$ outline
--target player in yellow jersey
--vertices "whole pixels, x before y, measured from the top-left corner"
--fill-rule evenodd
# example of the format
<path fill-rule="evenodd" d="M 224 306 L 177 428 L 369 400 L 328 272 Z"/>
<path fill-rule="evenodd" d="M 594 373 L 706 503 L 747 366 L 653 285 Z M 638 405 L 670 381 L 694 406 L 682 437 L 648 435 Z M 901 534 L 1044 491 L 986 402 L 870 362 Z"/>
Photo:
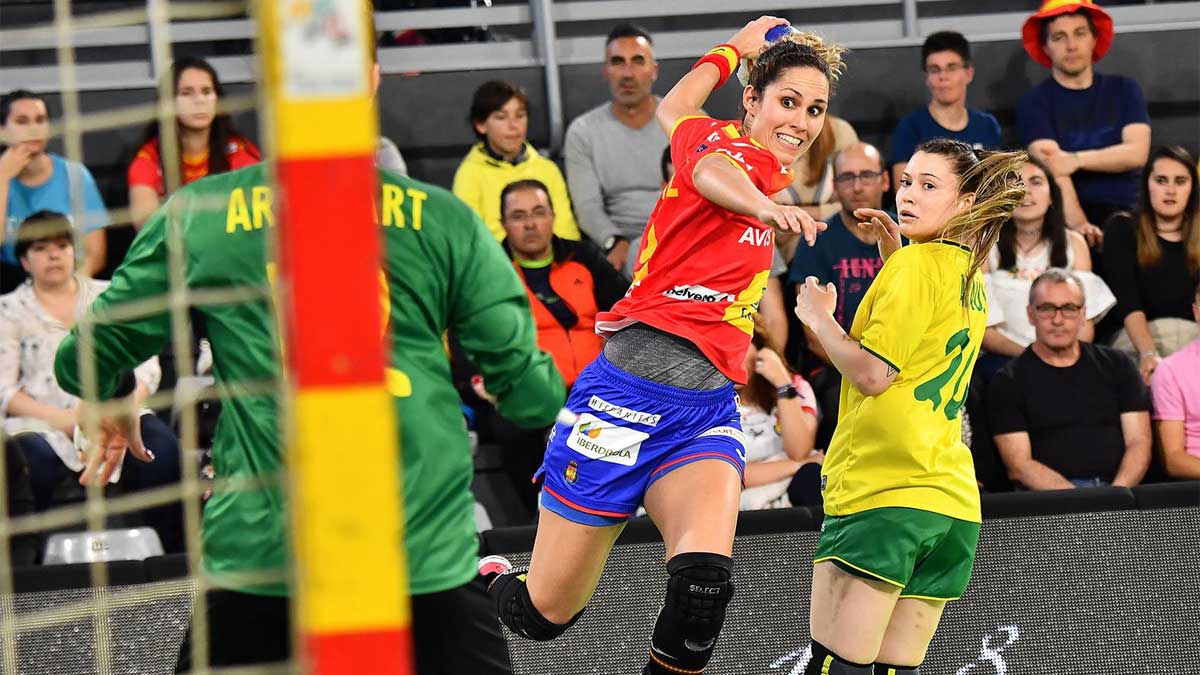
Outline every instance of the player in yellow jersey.
<path fill-rule="evenodd" d="M 878 234 L 885 263 L 859 307 L 848 335 L 833 319 L 837 291 L 809 276 L 797 297 L 796 315 L 813 331 L 843 377 L 838 424 L 822 469 L 825 519 L 814 562 L 810 620 L 813 650 L 805 675 L 911 675 L 917 673 L 947 601 L 958 599 L 968 584 L 980 529 L 980 504 L 970 451 L 962 442 L 960 413 L 986 325 L 987 304 L 980 267 L 1002 226 L 1025 196 L 1020 170 L 1025 153 L 986 153 L 955 140 L 935 139 L 920 146 L 905 168 L 897 193 L 898 226 L 884 211 L 861 209 L 855 213 Z M 914 243 L 900 249 L 900 233 Z"/>

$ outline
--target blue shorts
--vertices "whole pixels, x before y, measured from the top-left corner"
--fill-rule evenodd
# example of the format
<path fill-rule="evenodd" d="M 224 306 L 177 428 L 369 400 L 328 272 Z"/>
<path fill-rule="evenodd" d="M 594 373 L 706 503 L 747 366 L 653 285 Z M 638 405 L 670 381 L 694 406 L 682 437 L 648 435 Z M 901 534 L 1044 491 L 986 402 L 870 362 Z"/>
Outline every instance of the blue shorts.
<path fill-rule="evenodd" d="M 578 417 L 573 424 L 556 423 L 550 434 L 544 462 L 538 472 L 546 476 L 540 505 L 574 522 L 600 526 L 621 523 L 635 514 L 651 484 L 671 471 L 698 460 L 715 459 L 730 463 L 743 478 L 745 466 L 745 452 L 739 413 L 732 384 L 716 390 L 690 390 L 659 384 L 624 372 L 606 360 L 602 354 L 583 370 L 564 406 Z"/>

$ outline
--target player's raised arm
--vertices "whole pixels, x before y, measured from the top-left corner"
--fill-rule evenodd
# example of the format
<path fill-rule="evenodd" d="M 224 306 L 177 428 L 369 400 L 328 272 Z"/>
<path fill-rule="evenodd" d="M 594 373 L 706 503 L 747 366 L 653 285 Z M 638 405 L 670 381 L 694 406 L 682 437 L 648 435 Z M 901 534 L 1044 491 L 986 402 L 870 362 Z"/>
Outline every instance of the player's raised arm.
<path fill-rule="evenodd" d="M 815 239 L 816 233 L 825 229 L 825 224 L 817 222 L 799 207 L 777 204 L 755 186 L 746 173 L 724 159 L 724 155 L 712 154 L 702 159 L 696 164 L 692 177 L 697 190 L 701 195 L 718 206 L 743 215 L 752 216 L 780 230 L 804 234 L 810 246 Z"/>
<path fill-rule="evenodd" d="M 748 55 L 756 55 L 766 43 L 765 36 L 772 27 L 789 24 L 787 20 L 776 17 L 763 16 L 747 24 L 726 43 L 712 49 L 675 85 L 661 101 L 656 112 L 656 118 L 660 126 L 669 137 L 672 133 L 678 120 L 687 116 L 703 114 L 702 107 L 713 91 L 721 86 L 735 72 L 742 57 Z"/>

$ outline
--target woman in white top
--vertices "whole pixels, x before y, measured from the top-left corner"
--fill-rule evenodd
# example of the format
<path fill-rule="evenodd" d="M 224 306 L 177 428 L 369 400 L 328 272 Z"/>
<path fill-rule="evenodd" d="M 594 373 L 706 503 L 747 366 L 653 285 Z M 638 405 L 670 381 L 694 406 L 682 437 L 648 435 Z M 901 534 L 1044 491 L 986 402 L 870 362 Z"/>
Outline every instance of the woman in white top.
<path fill-rule="evenodd" d="M 984 269 L 988 296 L 988 323 L 983 342 L 984 351 L 1008 358 L 1021 354 L 1034 339 L 1034 329 L 1026 313 L 1031 282 L 1049 267 L 1069 268 L 1084 282 L 1087 320 L 1082 327 L 1080 338 L 1085 341 L 1093 340 L 1095 322 L 1114 305 L 1115 297 L 1101 278 L 1091 272 L 1092 262 L 1087 243 L 1083 236 L 1065 226 L 1058 186 L 1041 163 L 1031 157 L 1021 170 L 1027 189 L 1025 200 L 1002 229 L 997 245 L 991 249 Z"/>
<path fill-rule="evenodd" d="M 746 357 L 745 366 L 749 376 L 747 384 L 735 386 L 738 395 L 746 454 L 745 487 L 741 495 L 740 510 L 748 510 L 792 506 L 788 493 L 789 485 L 802 467 L 810 464 L 819 469 L 824 454 L 813 450 L 813 446 L 817 425 L 816 401 L 811 386 L 802 378 L 793 376 L 778 353 L 766 346 L 761 333 L 756 331 Z M 819 483 L 819 470 L 812 474 L 813 483 Z"/>
<path fill-rule="evenodd" d="M 70 222 L 61 214 L 41 210 L 25 220 L 17 230 L 16 255 L 29 277 L 18 289 L 0 297 L 0 415 L 4 431 L 23 452 L 29 465 L 36 511 L 48 508 L 63 481 L 83 470 L 83 463 L 74 441 L 79 400 L 59 388 L 53 370 L 58 345 L 91 303 L 109 284 L 77 274 Z M 141 424 L 143 438 L 156 459 L 148 464 L 126 458 L 121 483 L 130 489 L 143 489 L 179 482 L 180 456 L 178 440 L 155 415 L 145 414 Z M 145 522 L 156 530 L 167 552 L 183 550 L 181 512 L 178 503 L 146 511 Z M 157 389 L 161 374 L 156 356 L 135 369 L 139 401 Z"/>

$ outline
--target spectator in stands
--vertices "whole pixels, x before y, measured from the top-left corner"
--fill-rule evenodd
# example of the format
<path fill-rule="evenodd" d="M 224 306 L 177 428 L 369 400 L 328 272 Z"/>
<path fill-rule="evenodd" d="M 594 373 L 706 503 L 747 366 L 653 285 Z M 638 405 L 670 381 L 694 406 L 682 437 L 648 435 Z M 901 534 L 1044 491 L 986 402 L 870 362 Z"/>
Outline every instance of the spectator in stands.
<path fill-rule="evenodd" d="M 218 110 L 224 91 L 215 69 L 203 58 L 187 57 L 174 62 L 171 69 L 176 114 L 175 135 L 179 165 L 177 173 L 172 179 L 184 185 L 205 176 L 241 168 L 260 161 L 261 153 L 251 141 L 237 130 L 228 114 Z M 159 122 L 155 120 L 148 125 L 142 143 L 127 171 L 131 220 L 138 229 L 168 195 L 168 173 L 164 169 Z"/>
<path fill-rule="evenodd" d="M 610 91 L 610 100 L 577 117 L 567 128 L 564 151 L 567 179 L 581 230 L 604 249 L 611 264 L 631 277 L 642 234 L 661 191 L 657 160 L 668 144 L 668 140 L 653 118 L 659 99 L 651 92 L 659 71 L 650 34 L 638 25 L 623 22 L 610 30 L 606 41 L 603 74 Z"/>
<path fill-rule="evenodd" d="M 1200 376 L 1200 336 L 1189 344 L 1163 360 L 1153 374 L 1152 387 L 1155 423 L 1166 474 L 1172 478 L 1195 480 L 1200 479 Z M 1195 320 L 1200 324 L 1200 283 L 1194 293 L 1192 309 Z"/>
<path fill-rule="evenodd" d="M 768 346 L 781 354 L 785 352 L 788 341 L 789 319 L 784 303 L 781 278 L 788 272 L 787 265 L 778 247 L 773 250 L 771 266 L 766 288 L 760 301 L 758 312 L 753 316 L 756 328 L 763 331 Z M 663 190 L 674 176 L 675 170 L 668 146 L 663 152 L 661 163 Z M 777 238 L 780 231 L 775 232 Z"/>
<path fill-rule="evenodd" d="M 915 150 L 922 142 L 939 136 L 962 141 L 977 149 L 994 149 L 1000 145 L 1001 129 L 994 115 L 967 106 L 967 90 L 974 76 L 969 43 L 961 33 L 941 30 L 928 36 L 921 47 L 922 67 L 926 75 L 925 83 L 930 93 L 930 103 L 914 111 L 900 120 L 894 133 L 892 155 L 892 180 L 898 184 L 905 165 Z"/>
<path fill-rule="evenodd" d="M 1150 119 L 1142 91 L 1137 81 L 1121 76 L 1096 73 L 1093 64 L 1105 55 L 1113 41 L 1113 19 L 1091 0 L 1045 0 L 1041 10 L 1024 22 L 1022 37 L 1025 49 L 1036 62 L 1051 69 L 1051 76 L 1023 95 L 1016 110 L 1020 141 L 1052 171 L 1062 191 L 1064 214 L 1068 227 L 1080 231 L 1095 248 L 1103 236 L 1100 228 L 1115 211 L 1132 208 L 1138 195 L 1137 169 L 1145 163 L 1150 146 Z"/>
<path fill-rule="evenodd" d="M 583 368 L 594 360 L 603 347 L 603 341 L 595 330 L 595 313 L 609 310 L 626 292 L 630 282 L 610 265 L 601 251 L 592 242 L 564 240 L 554 235 L 555 212 L 548 187 L 534 179 L 523 179 L 505 186 L 501 193 L 502 219 L 506 235 L 503 244 L 522 280 L 531 306 L 539 349 L 551 355 L 568 388 L 573 385 Z M 537 488 L 530 480 L 541 464 L 547 429 L 524 429 L 497 416 L 493 428 L 504 466 L 531 518 L 537 509 Z"/>
<path fill-rule="evenodd" d="M 469 115 L 473 130 L 479 141 L 470 150 L 456 171 L 453 182 L 453 193 L 478 212 L 498 242 L 506 237 L 501 216 L 500 193 L 506 185 L 518 180 L 529 178 L 538 180 L 548 187 L 553 203 L 557 204 L 554 234 L 563 239 L 579 240 L 581 236 L 573 214 L 565 180 L 555 162 L 541 156 L 527 140 L 528 98 L 524 90 L 508 82 L 488 80 L 475 91 Z"/>
<path fill-rule="evenodd" d="M 1085 294 L 1083 285 L 1075 275 L 1061 268 L 1050 268 L 1033 281 L 1027 310 L 1037 335 L 1032 345 L 995 375 L 990 383 L 987 398 L 991 431 L 1011 480 L 1027 489 L 1036 490 L 1109 485 L 1130 487 L 1140 483 L 1150 463 L 1151 445 L 1148 392 L 1132 360 L 1118 350 L 1081 341 L 1079 335 L 1084 318 Z"/>
<path fill-rule="evenodd" d="M 834 283 L 837 288 L 838 305 L 833 316 L 844 330 L 849 331 L 859 304 L 883 264 L 878 248 L 878 237 L 874 231 L 858 224 L 865 220 L 854 213 L 861 208 L 882 209 L 883 194 L 889 189 L 889 177 L 881 154 L 874 146 L 856 141 L 835 156 L 832 182 L 841 211 L 826 219 L 827 227 L 812 246 L 799 246 L 789 268 L 788 281 L 795 293 L 808 276 L 816 277 L 819 284 Z M 815 368 L 808 369 L 823 414 L 821 427 L 817 435 L 817 447 L 826 447 L 836 424 L 841 377 L 809 328 L 804 325 L 803 330 L 809 350 L 815 358 Z"/>
<path fill-rule="evenodd" d="M 1050 267 L 1070 269 L 1084 285 L 1087 304 L 1080 332 L 1080 340 L 1092 342 L 1095 331 L 1094 321 L 1116 304 L 1113 293 L 1101 278 L 1091 272 L 1091 256 L 1085 238 L 1077 232 L 1066 228 L 1061 206 L 1061 195 L 1057 184 L 1041 162 L 1031 157 L 1021 170 L 1027 190 L 1025 199 L 1010 221 L 1003 226 L 996 246 L 991 249 L 984 269 L 988 298 L 988 325 L 982 346 L 989 353 L 1002 359 L 990 359 L 995 365 L 990 370 L 997 369 L 1010 358 L 1018 356 L 1034 341 L 1035 332 L 1027 311 L 1029 292 L 1033 280 Z"/>
<path fill-rule="evenodd" d="M 811 387 L 803 378 L 795 379 L 779 353 L 768 347 L 762 332 L 756 332 L 745 358 L 748 380 L 745 385 L 736 385 L 746 452 L 746 465 L 740 509 L 747 510 L 795 506 L 789 495 L 789 488 L 794 479 L 807 484 L 803 492 L 814 497 L 806 501 L 819 503 L 819 475 L 824 453 L 813 450 L 817 424 L 817 403 Z M 803 474 L 797 474 L 805 466 L 812 467 Z"/>
<path fill-rule="evenodd" d="M 19 225 L 33 213 L 44 210 L 67 214 L 73 219 L 80 217 L 85 253 L 80 265 L 81 272 L 92 277 L 106 266 L 106 240 L 104 230 L 110 223 L 107 211 L 92 175 L 84 165 L 46 151 L 49 135 L 49 117 L 44 97 L 25 90 L 14 90 L 0 98 L 0 213 L 4 213 L 4 222 L 0 232 L 0 263 L 4 264 L 0 292 L 10 292 L 24 280 L 25 274 L 15 253 L 16 232 Z M 80 193 L 72 193 L 75 185 L 79 185 Z"/>
<path fill-rule="evenodd" d="M 1163 356 L 1171 354 L 1192 340 L 1200 330 L 1191 313 L 1191 292 L 1200 276 L 1200 191 L 1196 162 L 1186 150 L 1177 146 L 1159 147 L 1152 153 L 1142 173 L 1142 187 L 1137 210 L 1132 214 L 1116 214 L 1106 226 L 1105 266 L 1104 275 L 1119 299 L 1110 326 L 1123 328 L 1113 345 L 1136 354 L 1141 371 L 1148 381 Z"/>
<path fill-rule="evenodd" d="M 29 464 L 35 508 L 40 511 L 53 505 L 56 491 L 69 476 L 77 476 L 84 467 L 73 439 L 76 432 L 79 399 L 60 389 L 54 375 L 54 356 L 60 342 L 108 283 L 76 274 L 71 224 L 63 214 L 41 211 L 27 218 L 17 230 L 16 253 L 30 278 L 15 291 L 0 297 L 0 409 L 5 433 L 12 436 Z M 141 417 L 141 430 L 157 459 L 148 465 L 129 458 L 123 463 L 121 485 L 140 490 L 178 482 L 180 475 L 180 453 L 178 441 L 157 417 L 147 413 Z M 157 531 L 167 552 L 183 551 L 181 510 L 178 504 L 148 510 L 145 521 Z M 138 401 L 152 394 L 158 385 L 160 374 L 157 358 L 151 358 L 136 369 Z"/>
<path fill-rule="evenodd" d="M 503 244 L 523 280 L 534 316 L 540 349 L 551 354 L 568 387 L 573 384 L 580 371 L 600 353 L 604 341 L 594 331 L 595 313 L 608 310 L 628 290 L 629 280 L 610 267 L 602 265 L 603 256 L 590 241 L 572 241 L 559 238 L 553 232 L 556 215 L 548 187 L 535 179 L 524 179 L 505 186 L 500 196 L 503 210 L 502 218 L 506 236 Z"/>

